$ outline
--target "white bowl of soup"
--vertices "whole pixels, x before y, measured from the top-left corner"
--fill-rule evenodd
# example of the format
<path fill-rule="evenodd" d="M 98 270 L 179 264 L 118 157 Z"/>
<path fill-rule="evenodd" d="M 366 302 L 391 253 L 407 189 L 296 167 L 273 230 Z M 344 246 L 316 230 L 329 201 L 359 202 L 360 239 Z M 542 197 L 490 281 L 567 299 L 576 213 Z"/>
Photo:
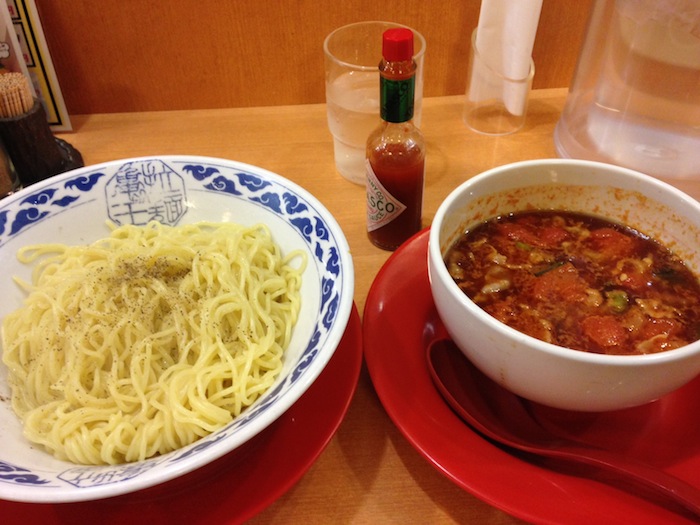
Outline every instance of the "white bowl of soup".
<path fill-rule="evenodd" d="M 628 169 L 595 162 L 558 159 L 545 159 L 508 164 L 479 174 L 454 189 L 440 205 L 430 230 L 428 264 L 431 289 L 438 313 L 453 340 L 474 365 L 499 384 L 522 397 L 551 407 L 580 411 L 608 411 L 645 404 L 676 390 L 700 373 L 700 303 L 697 278 L 700 273 L 700 203 L 665 182 Z"/>
<path fill-rule="evenodd" d="M 341 342 L 352 309 L 354 288 L 353 264 L 346 238 L 332 214 L 309 192 L 288 179 L 258 167 L 223 159 L 189 156 L 156 156 L 108 162 L 68 172 L 38 183 L 0 201 L 0 317 L 3 323 L 3 358 L 0 364 L 0 499 L 43 503 L 94 500 L 137 491 L 188 473 L 246 444 L 283 415 L 317 379 Z"/>

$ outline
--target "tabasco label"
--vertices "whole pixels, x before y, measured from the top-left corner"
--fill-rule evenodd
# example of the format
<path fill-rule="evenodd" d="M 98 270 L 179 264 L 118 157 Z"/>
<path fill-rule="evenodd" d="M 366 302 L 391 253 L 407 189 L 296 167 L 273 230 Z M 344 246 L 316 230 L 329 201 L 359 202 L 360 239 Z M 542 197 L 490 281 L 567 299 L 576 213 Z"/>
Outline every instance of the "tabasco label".
<path fill-rule="evenodd" d="M 415 76 L 402 80 L 390 80 L 381 75 L 380 80 L 380 116 L 384 121 L 397 123 L 404 122 L 412 119 L 414 114 Z"/>
<path fill-rule="evenodd" d="M 366 161 L 367 183 L 366 182 L 367 198 L 367 231 L 370 232 L 379 229 L 392 221 L 402 213 L 406 209 L 405 205 L 391 195 L 381 183 L 376 176 L 368 159 Z"/>

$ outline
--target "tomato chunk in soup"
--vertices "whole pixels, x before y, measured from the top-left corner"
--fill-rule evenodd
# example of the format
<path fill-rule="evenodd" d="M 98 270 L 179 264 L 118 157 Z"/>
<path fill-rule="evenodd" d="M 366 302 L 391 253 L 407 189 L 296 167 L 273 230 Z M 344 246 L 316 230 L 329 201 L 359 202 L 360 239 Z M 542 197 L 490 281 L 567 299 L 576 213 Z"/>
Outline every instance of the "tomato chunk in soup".
<path fill-rule="evenodd" d="M 577 350 L 611 354 L 647 354 L 678 348 L 700 338 L 700 286 L 698 280 L 682 261 L 658 242 L 632 229 L 601 218 L 578 213 L 555 211 L 528 211 L 491 219 L 466 232 L 447 252 L 445 262 L 454 280 L 473 301 L 488 313 L 509 326 L 545 341 Z"/>

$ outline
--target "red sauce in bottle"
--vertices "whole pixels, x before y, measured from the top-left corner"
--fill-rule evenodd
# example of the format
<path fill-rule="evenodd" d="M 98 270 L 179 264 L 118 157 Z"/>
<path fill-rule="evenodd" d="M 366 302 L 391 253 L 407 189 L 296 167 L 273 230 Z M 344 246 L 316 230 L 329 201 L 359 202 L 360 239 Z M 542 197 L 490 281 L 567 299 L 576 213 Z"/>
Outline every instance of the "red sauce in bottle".
<path fill-rule="evenodd" d="M 369 136 L 367 144 L 367 200 L 368 234 L 370 241 L 381 249 L 394 250 L 421 228 L 425 157 L 425 143 L 421 131 L 412 123 L 416 64 L 413 60 L 413 33 L 407 29 L 393 29 L 385 32 L 383 42 L 383 59 L 379 66 L 381 81 L 380 89 L 382 124 Z"/>

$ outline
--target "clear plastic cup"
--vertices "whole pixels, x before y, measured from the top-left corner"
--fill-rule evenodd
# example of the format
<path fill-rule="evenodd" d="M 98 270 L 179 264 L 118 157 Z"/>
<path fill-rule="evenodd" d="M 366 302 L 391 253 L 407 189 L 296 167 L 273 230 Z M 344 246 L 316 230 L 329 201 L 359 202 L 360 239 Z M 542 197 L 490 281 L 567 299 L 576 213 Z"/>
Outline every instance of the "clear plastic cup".
<path fill-rule="evenodd" d="M 534 62 L 530 58 L 530 67 L 528 75 L 523 78 L 510 78 L 492 67 L 476 47 L 476 28 L 472 33 L 468 74 L 463 120 L 467 127 L 476 132 L 491 135 L 505 135 L 514 133 L 521 129 L 525 123 L 528 101 L 535 69 Z"/>

